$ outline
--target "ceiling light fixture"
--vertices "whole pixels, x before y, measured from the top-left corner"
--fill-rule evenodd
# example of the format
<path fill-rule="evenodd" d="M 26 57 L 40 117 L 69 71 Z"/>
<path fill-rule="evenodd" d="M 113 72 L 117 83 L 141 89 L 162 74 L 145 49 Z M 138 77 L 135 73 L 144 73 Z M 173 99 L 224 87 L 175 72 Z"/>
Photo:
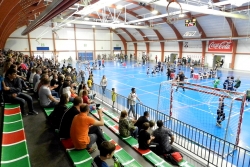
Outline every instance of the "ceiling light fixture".
<path fill-rule="evenodd" d="M 87 21 L 91 19 L 87 17 L 85 17 L 85 18 L 83 19 Z"/>
<path fill-rule="evenodd" d="M 68 25 L 69 27 L 73 25 L 69 23 L 67 23 L 67 27 Z"/>
<path fill-rule="evenodd" d="M 124 7 L 122 5 L 118 5 L 117 4 L 116 9 L 122 9 Z"/>
<path fill-rule="evenodd" d="M 154 10 L 150 12 L 153 14 L 158 14 L 158 11 L 154 9 Z"/>
<path fill-rule="evenodd" d="M 180 16 L 179 17 L 183 18 L 183 17 L 186 15 L 182 13 L 178 15 Z"/>
<path fill-rule="evenodd" d="M 92 25 L 92 28 L 95 28 L 95 25 Z"/>

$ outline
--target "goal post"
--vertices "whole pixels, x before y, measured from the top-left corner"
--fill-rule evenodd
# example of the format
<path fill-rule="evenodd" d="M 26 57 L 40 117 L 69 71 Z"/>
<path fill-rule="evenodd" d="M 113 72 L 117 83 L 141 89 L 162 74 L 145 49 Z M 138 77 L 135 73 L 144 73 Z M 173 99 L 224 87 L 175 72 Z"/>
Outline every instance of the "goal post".
<path fill-rule="evenodd" d="M 245 93 L 236 92 L 232 92 L 227 90 L 222 89 L 214 88 L 207 86 L 185 82 L 166 81 L 161 83 L 159 89 L 159 94 L 158 99 L 157 110 L 163 113 L 190 125 L 198 128 L 206 132 L 231 143 L 238 145 L 239 143 L 239 138 L 241 130 L 242 119 L 244 110 L 244 104 L 246 97 Z M 224 118 L 221 118 L 218 113 L 219 105 L 219 98 L 223 97 L 224 107 L 223 114 L 224 112 Z M 216 126 L 218 119 L 221 121 L 221 126 Z M 179 89 L 176 91 L 177 87 Z"/>

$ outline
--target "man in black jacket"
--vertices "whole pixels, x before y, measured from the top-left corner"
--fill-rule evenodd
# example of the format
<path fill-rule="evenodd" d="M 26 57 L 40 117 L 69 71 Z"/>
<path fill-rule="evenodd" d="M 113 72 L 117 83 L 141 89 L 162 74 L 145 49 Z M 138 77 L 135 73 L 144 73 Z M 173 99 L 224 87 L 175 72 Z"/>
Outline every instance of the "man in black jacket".
<path fill-rule="evenodd" d="M 134 125 L 135 126 L 139 127 L 138 128 L 138 131 L 139 133 L 142 128 L 143 123 L 148 122 L 149 122 L 148 118 L 149 116 L 149 112 L 147 111 L 145 111 L 143 116 L 139 117 L 139 118 Z"/>
<path fill-rule="evenodd" d="M 14 69 L 11 68 L 7 70 L 5 79 L 4 80 L 6 87 L 4 91 L 4 98 L 5 102 L 14 103 L 20 104 L 21 111 L 23 115 L 27 115 L 29 114 L 33 115 L 34 114 L 38 114 L 38 112 L 34 111 L 33 106 L 33 102 L 32 97 L 28 95 L 21 92 L 22 88 L 21 80 L 18 78 L 17 77 L 17 71 Z M 24 109 L 25 101 L 27 101 L 29 111 L 27 114 Z"/>

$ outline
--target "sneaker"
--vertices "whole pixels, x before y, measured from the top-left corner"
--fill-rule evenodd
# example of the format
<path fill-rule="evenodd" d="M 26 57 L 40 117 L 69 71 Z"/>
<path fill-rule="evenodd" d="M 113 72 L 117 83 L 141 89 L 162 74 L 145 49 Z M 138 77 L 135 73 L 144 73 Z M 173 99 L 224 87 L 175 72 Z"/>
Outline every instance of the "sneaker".
<path fill-rule="evenodd" d="M 33 110 L 34 111 L 27 113 L 30 115 L 38 115 L 38 112 L 37 112 Z"/>
<path fill-rule="evenodd" d="M 26 113 L 22 113 L 23 116 L 28 116 L 30 114 Z"/>
<path fill-rule="evenodd" d="M 89 154 L 90 154 L 96 151 L 96 147 L 94 145 L 93 147 L 87 150 Z"/>
<path fill-rule="evenodd" d="M 218 122 L 215 124 L 219 127 L 221 127 L 221 124 Z"/>

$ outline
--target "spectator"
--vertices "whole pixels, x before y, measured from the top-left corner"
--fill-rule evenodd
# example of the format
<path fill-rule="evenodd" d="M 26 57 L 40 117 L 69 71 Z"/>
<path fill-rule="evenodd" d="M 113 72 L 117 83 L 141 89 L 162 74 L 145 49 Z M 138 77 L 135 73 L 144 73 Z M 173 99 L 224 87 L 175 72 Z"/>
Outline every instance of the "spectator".
<path fill-rule="evenodd" d="M 139 133 L 142 128 L 142 126 L 145 122 L 149 122 L 148 118 L 149 116 L 149 112 L 147 111 L 145 111 L 143 116 L 139 117 L 139 118 L 134 125 L 138 127 L 138 131 Z"/>
<path fill-rule="evenodd" d="M 102 117 L 102 110 L 98 110 L 98 114 L 100 119 L 99 121 L 94 119 L 94 118 L 88 116 L 89 112 L 89 107 L 86 105 L 81 105 L 80 108 L 80 113 L 74 117 L 71 127 L 70 132 L 70 136 L 74 145 L 75 149 L 87 149 L 89 153 L 95 152 L 95 148 L 91 146 L 96 142 L 99 149 L 100 151 L 100 146 L 103 141 L 106 141 L 100 128 L 98 127 L 104 125 L 104 121 Z"/>
<path fill-rule="evenodd" d="M 129 121 L 127 118 L 128 114 L 127 111 L 123 110 L 121 113 L 119 121 L 119 132 L 122 137 L 134 136 L 132 137 L 137 138 L 138 130 L 138 128 L 134 126 L 134 123 L 137 121 L 133 120 Z"/>
<path fill-rule="evenodd" d="M 29 79 L 29 83 L 32 84 L 33 84 L 33 79 L 36 73 L 36 69 L 34 67 L 33 69 L 32 67 L 31 72 Z M 34 87 L 34 86 L 33 85 L 33 87 Z"/>
<path fill-rule="evenodd" d="M 60 102 L 57 104 L 52 112 L 49 116 L 49 120 L 52 125 L 55 129 L 58 129 L 59 128 L 62 117 L 63 116 L 65 111 L 67 110 L 67 106 L 66 105 L 69 101 L 69 99 L 68 94 L 62 94 L 60 98 Z"/>
<path fill-rule="evenodd" d="M 39 68 L 37 68 L 36 71 L 36 73 L 33 78 L 33 88 L 35 88 L 36 83 L 39 81 L 40 77 L 41 73 L 42 75 L 42 70 Z"/>
<path fill-rule="evenodd" d="M 156 145 L 150 142 L 155 138 L 154 136 L 150 136 L 150 135 L 147 131 L 149 128 L 149 124 L 150 123 L 146 122 L 142 124 L 142 129 L 139 133 L 138 141 L 139 145 L 139 149 L 140 149 L 144 150 L 149 149 L 150 145 Z"/>
<path fill-rule="evenodd" d="M 105 92 L 107 84 L 107 79 L 105 75 L 103 75 L 102 80 L 101 79 L 100 84 L 102 87 L 103 94 L 105 94 Z"/>
<path fill-rule="evenodd" d="M 131 92 L 128 97 L 128 101 L 129 107 L 128 116 L 130 113 L 131 110 L 132 112 L 133 116 L 136 120 L 136 116 L 135 109 L 136 99 L 140 102 L 141 102 L 139 98 L 137 96 L 135 88 L 133 88 L 132 87 Z"/>
<path fill-rule="evenodd" d="M 155 122 L 152 120 L 149 121 L 149 126 L 150 126 L 148 130 L 147 130 L 150 135 L 152 135 L 153 131 L 153 127 L 155 126 Z"/>
<path fill-rule="evenodd" d="M 88 104 L 88 105 L 92 111 L 93 110 L 95 109 L 95 108 L 100 106 L 100 104 L 95 104 L 95 102 L 94 101 L 89 99 L 87 95 L 87 93 L 84 89 L 82 92 L 81 98 L 82 96 L 83 102 L 84 103 Z"/>
<path fill-rule="evenodd" d="M 100 155 L 96 156 L 94 159 L 94 161 L 97 166 L 98 167 L 109 167 L 107 163 L 106 164 L 105 160 L 110 159 L 113 157 L 115 150 L 116 147 L 115 144 L 112 143 L 108 141 L 105 141 L 101 143 L 100 151 Z"/>
<path fill-rule="evenodd" d="M 75 97 L 73 101 L 73 105 L 72 107 L 67 109 L 64 113 L 61 120 L 59 127 L 59 137 L 62 138 L 70 138 L 70 129 L 74 116 L 80 113 L 80 106 L 83 104 L 82 99 L 82 98 L 78 96 L 79 97 Z"/>
<path fill-rule="evenodd" d="M 47 78 L 46 78 L 43 80 L 43 84 L 39 90 L 38 95 L 39 93 L 40 105 L 43 107 L 53 107 L 59 103 L 59 100 L 53 97 L 50 90 L 49 86 L 50 84 L 50 80 Z"/>
<path fill-rule="evenodd" d="M 23 115 L 34 114 L 38 114 L 38 112 L 34 111 L 33 106 L 33 102 L 32 97 L 28 95 L 21 92 L 22 88 L 21 82 L 20 78 L 17 78 L 17 72 L 15 69 L 11 68 L 6 71 L 6 76 L 4 80 L 5 89 L 4 92 L 4 96 L 5 102 L 13 103 L 17 103 L 20 104 L 21 111 Z M 28 114 L 26 113 L 24 109 L 25 101 L 27 101 L 28 106 L 29 110 Z"/>
<path fill-rule="evenodd" d="M 163 126 L 163 122 L 160 120 L 158 120 L 157 123 L 158 128 L 151 134 L 156 138 L 153 141 L 153 142 L 158 144 L 157 150 L 157 154 L 161 155 L 164 154 L 169 154 L 175 152 L 179 152 L 178 150 L 173 147 L 172 146 L 172 145 L 174 141 L 174 137 L 171 131 Z M 170 141 L 169 143 L 169 139 L 170 137 Z"/>

